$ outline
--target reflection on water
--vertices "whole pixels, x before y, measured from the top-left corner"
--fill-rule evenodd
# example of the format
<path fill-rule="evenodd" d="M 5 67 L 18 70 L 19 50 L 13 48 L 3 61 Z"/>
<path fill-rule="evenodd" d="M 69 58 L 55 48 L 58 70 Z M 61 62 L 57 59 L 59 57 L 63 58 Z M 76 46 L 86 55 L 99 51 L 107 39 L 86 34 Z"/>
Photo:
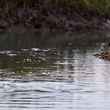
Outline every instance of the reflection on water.
<path fill-rule="evenodd" d="M 42 110 L 97 110 L 109 110 L 110 108 L 110 104 L 109 106 L 110 100 L 110 68 L 110 63 L 109 61 L 105 61 L 94 56 L 94 52 L 95 53 L 101 49 L 94 48 L 72 49 L 69 48 L 64 50 L 52 49 L 40 49 L 36 48 L 28 49 L 23 49 L 20 51 L 1 51 L 0 54 L 0 75 L 1 79 L 0 84 L 0 109 L 3 110 L 37 110 L 35 109 Z"/>
<path fill-rule="evenodd" d="M 62 35 L 54 33 L 55 34 L 47 34 L 47 36 L 44 32 L 42 36 L 41 33 L 34 34 L 36 33 L 31 34 L 27 33 L 20 34 L 10 33 L 0 33 L 0 110 L 63 110 L 110 110 L 110 105 L 109 107 L 110 99 L 110 62 L 96 57 L 93 55 L 102 50 L 100 46 L 99 42 L 106 41 L 108 42 L 109 36 L 102 33 L 87 33 L 82 33 L 72 34 L 67 33 Z M 41 47 L 39 48 L 31 48 L 33 47 Z M 106 40 L 104 39 L 106 35 Z M 80 47 L 85 46 L 82 48 Z"/>
<path fill-rule="evenodd" d="M 64 47 L 62 48 L 69 46 L 88 46 L 93 45 L 98 42 L 103 42 L 107 41 L 108 42 L 110 38 L 110 33 L 100 32 L 80 32 L 68 33 L 70 32 L 66 33 L 38 33 L 40 32 L 36 33 L 32 33 L 28 32 L 20 34 L 20 33 L 9 32 L 7 33 L 0 33 L 0 50 L 14 49 L 15 50 L 23 48 L 29 48 L 36 47 L 43 48 L 50 47 L 48 48 L 53 47 L 51 48 L 56 47 Z"/>

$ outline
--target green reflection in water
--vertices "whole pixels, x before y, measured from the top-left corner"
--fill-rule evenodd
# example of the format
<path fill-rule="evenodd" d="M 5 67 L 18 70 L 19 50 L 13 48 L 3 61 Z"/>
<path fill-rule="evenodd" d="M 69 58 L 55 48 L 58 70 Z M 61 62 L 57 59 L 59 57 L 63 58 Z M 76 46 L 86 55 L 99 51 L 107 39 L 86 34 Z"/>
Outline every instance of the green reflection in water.
<path fill-rule="evenodd" d="M 0 55 L 0 67 L 1 69 L 6 71 L 9 72 L 13 72 L 17 75 L 24 75 L 36 72 L 43 69 L 47 69 L 49 68 L 50 70 L 55 69 L 54 62 L 55 62 L 54 60 L 55 56 L 57 59 L 57 55 L 55 53 L 57 52 L 53 52 L 49 53 L 49 51 L 44 52 L 42 51 L 38 52 L 28 51 L 24 52 L 18 51 L 12 52 L 14 51 L 9 51 L 5 52 L 5 51 L 0 53 L 3 53 L 1 54 Z"/>

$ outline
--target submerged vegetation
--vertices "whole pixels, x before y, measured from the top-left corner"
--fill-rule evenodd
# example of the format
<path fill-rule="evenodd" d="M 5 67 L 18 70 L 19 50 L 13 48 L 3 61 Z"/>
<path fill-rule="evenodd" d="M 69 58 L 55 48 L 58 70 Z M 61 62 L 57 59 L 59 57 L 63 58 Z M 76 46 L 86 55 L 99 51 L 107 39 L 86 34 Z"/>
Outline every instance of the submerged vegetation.
<path fill-rule="evenodd" d="M 110 7 L 110 0 L 15 0 L 0 0 L 0 29 L 2 30 L 6 29 L 13 31 L 13 29 L 16 31 L 20 31 L 19 30 L 18 28 L 16 29 L 15 27 L 20 27 L 21 30 L 25 27 L 25 28 L 38 30 L 39 29 L 49 29 L 53 30 L 55 29 L 68 31 L 69 30 L 78 30 L 84 27 L 85 28 L 100 28 L 99 23 L 100 25 L 102 24 L 107 21 L 105 20 L 108 19 L 109 19 L 110 13 L 109 15 Z M 12 28 L 10 29 L 10 27 L 14 27 L 15 28 Z"/>

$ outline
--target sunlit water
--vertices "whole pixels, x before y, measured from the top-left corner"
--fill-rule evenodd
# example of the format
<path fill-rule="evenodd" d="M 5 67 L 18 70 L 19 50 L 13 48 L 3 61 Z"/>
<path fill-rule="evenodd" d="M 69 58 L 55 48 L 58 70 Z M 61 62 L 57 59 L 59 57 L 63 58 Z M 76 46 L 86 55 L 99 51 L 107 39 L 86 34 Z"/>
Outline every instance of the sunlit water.
<path fill-rule="evenodd" d="M 28 51 L 26 55 L 16 58 L 16 54 L 21 54 L 18 52 L 6 51 L 2 51 L 0 52 L 1 56 L 0 61 L 0 74 L 1 78 L 0 85 L 0 110 L 110 110 L 110 62 L 102 59 L 100 59 L 94 56 L 94 54 L 100 51 L 99 48 L 88 48 L 78 49 L 80 48 L 72 49 L 68 48 L 63 50 L 51 49 L 53 50 L 45 49 L 42 50 L 34 48 L 30 50 L 23 49 L 23 51 Z M 31 54 L 35 56 L 34 57 L 30 55 Z M 35 60 L 36 56 L 38 58 Z M 27 56 L 31 56 L 31 58 Z M 31 52 L 34 51 L 34 53 Z"/>

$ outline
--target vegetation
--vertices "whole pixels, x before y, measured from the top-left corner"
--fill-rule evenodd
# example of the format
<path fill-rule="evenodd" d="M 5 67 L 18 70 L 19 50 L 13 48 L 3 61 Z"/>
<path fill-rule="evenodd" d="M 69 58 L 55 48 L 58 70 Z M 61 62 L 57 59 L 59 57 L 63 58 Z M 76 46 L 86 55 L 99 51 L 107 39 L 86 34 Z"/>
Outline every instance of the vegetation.
<path fill-rule="evenodd" d="M 69 8 L 73 7 L 74 8 L 86 8 L 98 11 L 100 13 L 108 13 L 110 9 L 110 0 L 15 0 L 17 1 L 13 0 L 0 0 L 0 8 L 2 8 L 8 12 L 9 11 L 12 9 L 21 7 L 25 8 L 34 7 L 38 8 L 35 6 L 39 6 L 43 7 L 41 6 L 48 7 L 54 6 L 58 7 L 61 6 L 59 7 Z"/>
<path fill-rule="evenodd" d="M 110 7 L 110 0 L 15 0 L 0 0 L 0 28 L 3 29 L 12 26 L 19 25 L 23 25 L 21 26 L 37 29 L 44 27 L 61 29 L 61 28 L 66 29 L 68 29 L 68 21 L 72 21 L 69 25 L 69 27 L 73 27 L 72 28 L 76 26 L 76 24 L 74 24 L 73 21 L 76 23 L 76 21 L 78 22 L 77 24 L 79 27 L 79 23 L 80 25 L 84 25 L 85 24 L 88 28 L 88 24 L 94 24 L 93 18 L 95 17 L 96 24 L 99 24 L 98 20 L 101 22 L 106 18 L 109 18 L 110 14 L 109 15 Z M 89 20 L 93 21 L 92 23 L 88 22 Z M 100 17 L 101 20 L 99 20 Z M 79 22 L 80 20 L 80 23 Z"/>

